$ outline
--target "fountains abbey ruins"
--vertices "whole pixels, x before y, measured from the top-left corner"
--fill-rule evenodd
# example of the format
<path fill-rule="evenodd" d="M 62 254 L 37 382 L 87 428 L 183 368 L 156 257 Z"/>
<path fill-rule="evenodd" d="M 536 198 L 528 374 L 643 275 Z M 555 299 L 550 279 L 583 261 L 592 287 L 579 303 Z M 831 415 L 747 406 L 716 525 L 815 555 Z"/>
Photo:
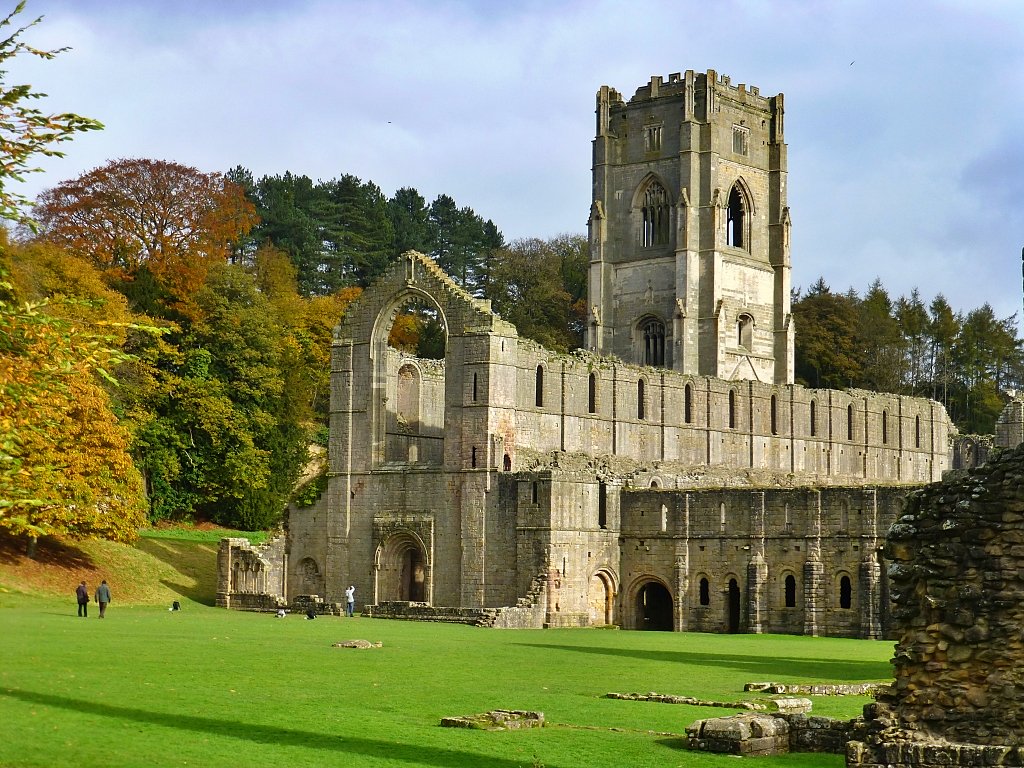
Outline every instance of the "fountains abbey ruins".
<path fill-rule="evenodd" d="M 221 542 L 219 605 L 260 611 L 310 600 L 324 610 L 337 610 L 350 583 L 364 613 L 515 627 L 615 625 L 636 629 L 799 633 L 878 638 L 890 632 L 890 594 L 881 547 L 909 492 L 939 479 L 950 466 L 951 425 L 943 407 L 932 400 L 862 391 L 813 389 L 794 384 L 794 333 L 790 304 L 790 230 L 783 100 L 713 72 L 652 77 L 629 101 L 607 86 L 597 92 L 590 230 L 587 349 L 560 355 L 526 339 L 421 254 L 409 251 L 363 293 L 334 332 L 327 491 L 313 507 L 289 510 L 285 534 L 261 549 L 235 538 Z M 412 306 L 429 310 L 444 329 L 444 359 L 416 358 L 388 344 L 394 320 Z"/>

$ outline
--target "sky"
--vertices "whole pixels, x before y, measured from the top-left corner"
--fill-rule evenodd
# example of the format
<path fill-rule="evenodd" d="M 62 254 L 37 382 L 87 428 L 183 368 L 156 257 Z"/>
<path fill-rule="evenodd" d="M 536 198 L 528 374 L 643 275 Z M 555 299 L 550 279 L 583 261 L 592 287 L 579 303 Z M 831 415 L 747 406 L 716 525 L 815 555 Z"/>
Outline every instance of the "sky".
<path fill-rule="evenodd" d="M 6 84 L 29 83 L 48 95 L 39 108 L 96 117 L 107 127 L 63 145 L 66 157 L 46 162 L 16 190 L 30 196 L 116 158 L 141 157 L 179 162 L 210 173 L 244 165 L 257 177 L 290 172 L 328 181 L 348 172 L 378 185 L 385 195 L 413 186 L 429 201 L 443 193 L 496 224 L 508 240 L 585 232 L 591 200 L 590 173 L 596 91 L 607 84 L 628 98 L 654 75 L 713 69 L 768 94 L 785 93 L 794 286 L 805 289 L 822 277 L 833 290 L 863 293 L 877 277 L 894 300 L 917 289 L 926 305 L 940 293 L 960 312 L 989 303 L 1000 318 L 1021 314 L 1024 234 L 1024 3 L 1019 0 L 672 0 L 453 0 L 356 2 L 339 0 L 29 0 L 20 21 L 45 16 L 23 39 L 37 48 L 72 47 L 51 62 L 22 56 L 7 63 Z"/>

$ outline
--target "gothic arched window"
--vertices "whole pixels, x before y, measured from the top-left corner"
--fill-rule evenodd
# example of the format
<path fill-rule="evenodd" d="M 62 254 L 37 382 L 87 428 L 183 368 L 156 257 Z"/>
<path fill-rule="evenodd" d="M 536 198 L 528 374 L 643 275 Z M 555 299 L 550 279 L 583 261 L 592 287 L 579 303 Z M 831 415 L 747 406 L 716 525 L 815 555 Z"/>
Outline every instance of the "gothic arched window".
<path fill-rule="evenodd" d="M 670 209 L 668 193 L 662 185 L 656 181 L 652 181 L 645 190 L 641 214 L 640 245 L 647 247 L 669 244 L 670 218 Z"/>
<path fill-rule="evenodd" d="M 745 235 L 746 215 L 746 206 L 743 195 L 738 185 L 734 185 L 730 193 L 728 201 L 727 222 L 726 244 L 738 248 L 747 248 Z"/>
<path fill-rule="evenodd" d="M 643 342 L 642 365 L 659 367 L 665 365 L 665 324 L 653 317 L 643 321 L 640 330 Z"/>

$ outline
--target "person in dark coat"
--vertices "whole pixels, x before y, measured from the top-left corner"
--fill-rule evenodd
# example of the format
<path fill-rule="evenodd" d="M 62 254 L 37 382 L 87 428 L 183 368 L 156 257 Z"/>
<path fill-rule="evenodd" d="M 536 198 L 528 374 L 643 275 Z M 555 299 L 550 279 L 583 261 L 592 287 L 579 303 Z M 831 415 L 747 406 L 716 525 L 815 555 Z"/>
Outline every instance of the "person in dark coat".
<path fill-rule="evenodd" d="M 104 618 L 106 608 L 111 599 L 110 589 L 105 579 L 103 580 L 97 589 L 95 595 L 95 599 L 99 606 L 99 618 Z"/>
<path fill-rule="evenodd" d="M 89 595 L 86 583 L 84 579 L 76 589 L 76 594 L 78 609 L 78 617 L 87 617 L 87 612 L 89 601 Z"/>

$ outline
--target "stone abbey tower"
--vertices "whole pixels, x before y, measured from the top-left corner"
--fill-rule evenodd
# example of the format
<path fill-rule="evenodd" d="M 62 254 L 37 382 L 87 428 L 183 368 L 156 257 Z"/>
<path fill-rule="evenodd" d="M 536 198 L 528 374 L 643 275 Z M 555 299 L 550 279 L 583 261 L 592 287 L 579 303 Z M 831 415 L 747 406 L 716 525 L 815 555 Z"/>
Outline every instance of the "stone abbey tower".
<path fill-rule="evenodd" d="M 728 77 L 690 72 L 654 77 L 626 103 L 618 92 L 604 85 L 597 94 L 597 127 L 593 150 L 593 201 L 589 224 L 591 251 L 589 286 L 591 314 L 587 344 L 591 350 L 641 365 L 650 365 L 690 374 L 792 384 L 794 339 L 790 308 L 789 212 L 786 200 L 787 159 L 783 131 L 783 96 L 763 97 L 757 89 L 731 85 Z"/>
<path fill-rule="evenodd" d="M 886 632 L 888 599 L 880 547 L 908 489 L 939 479 L 949 464 L 950 423 L 942 405 L 927 399 L 852 390 L 811 389 L 794 384 L 785 145 L 781 95 L 768 98 L 717 73 L 652 77 L 628 103 L 609 87 L 599 89 L 590 224 L 589 349 L 561 355 L 524 338 L 485 301 L 468 294 L 422 253 L 406 252 L 353 303 L 336 330 L 332 349 L 327 491 L 313 507 L 289 510 L 286 534 L 260 550 L 231 538 L 221 543 L 219 604 L 256 610 L 306 602 L 331 610 L 355 584 L 359 609 L 374 615 L 537 627 L 617 624 L 630 629 L 808 633 L 876 637 Z M 443 329 L 444 357 L 429 360 L 398 349 L 390 341 L 396 318 L 423 309 Z"/>

